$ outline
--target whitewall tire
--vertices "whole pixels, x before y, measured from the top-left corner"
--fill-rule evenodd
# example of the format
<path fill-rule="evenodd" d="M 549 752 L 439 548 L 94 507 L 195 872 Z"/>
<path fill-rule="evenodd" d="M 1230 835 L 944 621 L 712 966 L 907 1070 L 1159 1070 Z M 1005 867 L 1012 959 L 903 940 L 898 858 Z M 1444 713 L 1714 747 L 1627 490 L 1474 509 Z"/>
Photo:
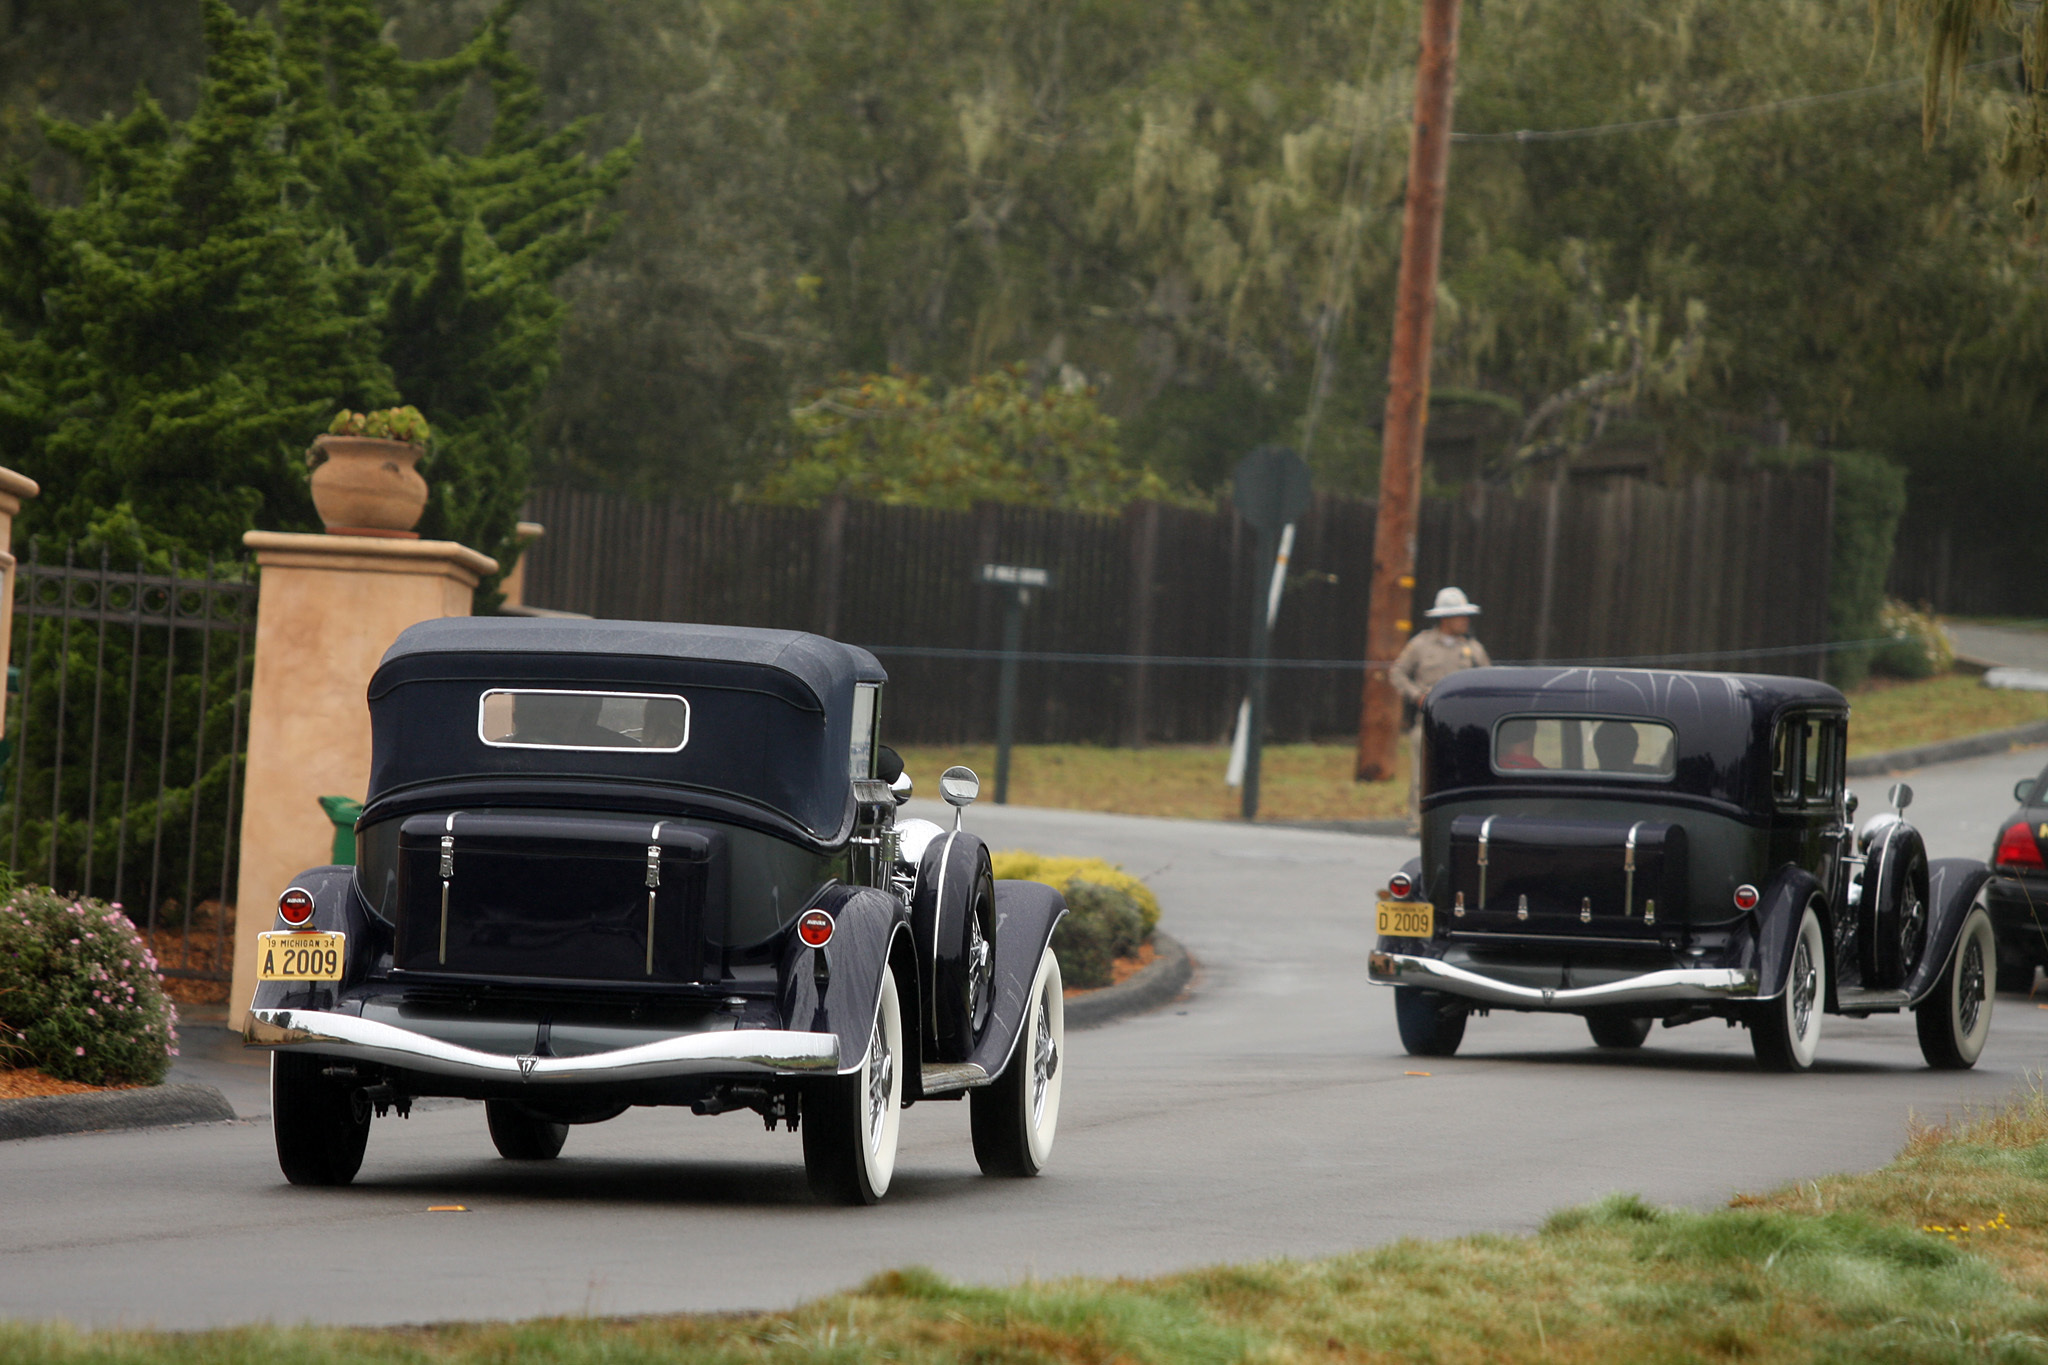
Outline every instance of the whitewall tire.
<path fill-rule="evenodd" d="M 833 1202 L 862 1205 L 876 1203 L 887 1191 L 893 1179 L 900 1130 L 903 1068 L 906 1064 L 900 999 L 893 971 L 885 970 L 869 1048 L 858 1069 L 819 1083 L 806 1097 L 802 1122 L 807 1177 L 816 1196 Z"/>
<path fill-rule="evenodd" d="M 1065 1069 L 1064 1008 L 1063 979 L 1055 953 L 1047 947 L 1034 979 L 1022 1033 L 1006 1069 L 994 1083 L 970 1093 L 972 1138 L 977 1161 L 985 1175 L 1029 1178 L 1040 1173 L 1049 1161 L 1057 1131 Z"/>

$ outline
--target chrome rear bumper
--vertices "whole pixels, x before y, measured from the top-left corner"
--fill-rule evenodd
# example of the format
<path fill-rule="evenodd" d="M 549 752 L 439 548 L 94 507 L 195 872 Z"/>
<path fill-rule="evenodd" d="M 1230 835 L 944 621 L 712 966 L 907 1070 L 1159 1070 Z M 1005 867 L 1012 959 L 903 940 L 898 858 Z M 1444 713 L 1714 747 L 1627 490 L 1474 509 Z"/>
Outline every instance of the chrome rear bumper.
<path fill-rule="evenodd" d="M 733 1073 L 788 1074 L 835 1073 L 839 1068 L 839 1041 L 834 1034 L 780 1030 L 734 1030 L 688 1034 L 616 1050 L 575 1057 L 510 1056 L 479 1051 L 388 1024 L 340 1013 L 289 1009 L 251 1009 L 242 1028 L 245 1046 L 273 1049 L 299 1049 L 420 1072 L 476 1080 L 508 1080 L 540 1085 L 644 1080 Z"/>
<path fill-rule="evenodd" d="M 1577 988 L 1543 989 L 1506 983 L 1434 958 L 1374 951 L 1368 955 L 1369 978 L 1377 984 L 1419 986 L 1486 1003 L 1519 1008 L 1569 1010 L 1600 1006 L 1755 998 L 1758 993 L 1758 974 L 1750 969 L 1671 969 L 1655 971 L 1603 984 Z"/>

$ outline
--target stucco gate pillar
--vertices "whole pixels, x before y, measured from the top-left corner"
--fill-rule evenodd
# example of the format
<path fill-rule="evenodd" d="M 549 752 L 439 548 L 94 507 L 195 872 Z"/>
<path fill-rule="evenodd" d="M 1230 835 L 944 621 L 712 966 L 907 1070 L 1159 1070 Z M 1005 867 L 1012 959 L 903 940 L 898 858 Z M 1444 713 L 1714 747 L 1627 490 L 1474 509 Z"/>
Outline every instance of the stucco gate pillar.
<path fill-rule="evenodd" d="M 0 467 L 0 736 L 5 730 L 4 682 L 11 651 L 13 603 L 15 592 L 16 559 L 11 550 L 12 521 L 20 512 L 23 500 L 39 495 L 39 485 L 32 479 L 13 470 Z"/>
<path fill-rule="evenodd" d="M 403 629 L 422 620 L 470 615 L 472 595 L 480 579 L 497 571 L 496 560 L 454 542 L 344 535 L 254 532 L 243 537 L 261 569 L 247 744 L 230 1020 L 238 1029 L 254 993 L 256 935 L 273 926 L 275 900 L 299 871 L 330 862 L 334 828 L 316 801 L 322 795 L 364 796 L 371 762 L 367 685 L 382 655 Z"/>

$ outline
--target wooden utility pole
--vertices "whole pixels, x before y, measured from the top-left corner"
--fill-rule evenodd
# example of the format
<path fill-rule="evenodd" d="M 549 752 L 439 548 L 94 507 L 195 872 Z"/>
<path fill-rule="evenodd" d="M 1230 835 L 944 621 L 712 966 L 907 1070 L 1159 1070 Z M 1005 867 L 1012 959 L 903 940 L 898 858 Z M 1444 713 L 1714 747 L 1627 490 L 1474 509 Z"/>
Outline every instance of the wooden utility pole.
<path fill-rule="evenodd" d="M 1409 636 L 1424 431 L 1426 425 L 1436 288 L 1449 153 L 1460 0 L 1425 0 L 1416 87 L 1416 102 L 1385 421 L 1356 776 L 1359 781 L 1384 780 L 1394 774 L 1401 701 L 1389 678 L 1389 667 Z"/>

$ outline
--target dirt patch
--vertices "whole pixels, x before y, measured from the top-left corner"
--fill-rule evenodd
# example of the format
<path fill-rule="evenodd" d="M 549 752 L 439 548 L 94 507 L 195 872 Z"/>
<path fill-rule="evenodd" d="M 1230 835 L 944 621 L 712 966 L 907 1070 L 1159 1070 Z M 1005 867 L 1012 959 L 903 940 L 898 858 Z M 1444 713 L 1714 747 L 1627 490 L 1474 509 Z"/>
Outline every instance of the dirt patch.
<path fill-rule="evenodd" d="M 1141 944 L 1135 956 L 1115 959 L 1112 965 L 1112 985 L 1120 984 L 1151 964 L 1157 958 L 1157 948 L 1149 941 Z M 1062 994 L 1069 998 L 1089 993 L 1094 989 L 1107 989 L 1107 987 L 1091 988 L 1067 987 Z"/>

